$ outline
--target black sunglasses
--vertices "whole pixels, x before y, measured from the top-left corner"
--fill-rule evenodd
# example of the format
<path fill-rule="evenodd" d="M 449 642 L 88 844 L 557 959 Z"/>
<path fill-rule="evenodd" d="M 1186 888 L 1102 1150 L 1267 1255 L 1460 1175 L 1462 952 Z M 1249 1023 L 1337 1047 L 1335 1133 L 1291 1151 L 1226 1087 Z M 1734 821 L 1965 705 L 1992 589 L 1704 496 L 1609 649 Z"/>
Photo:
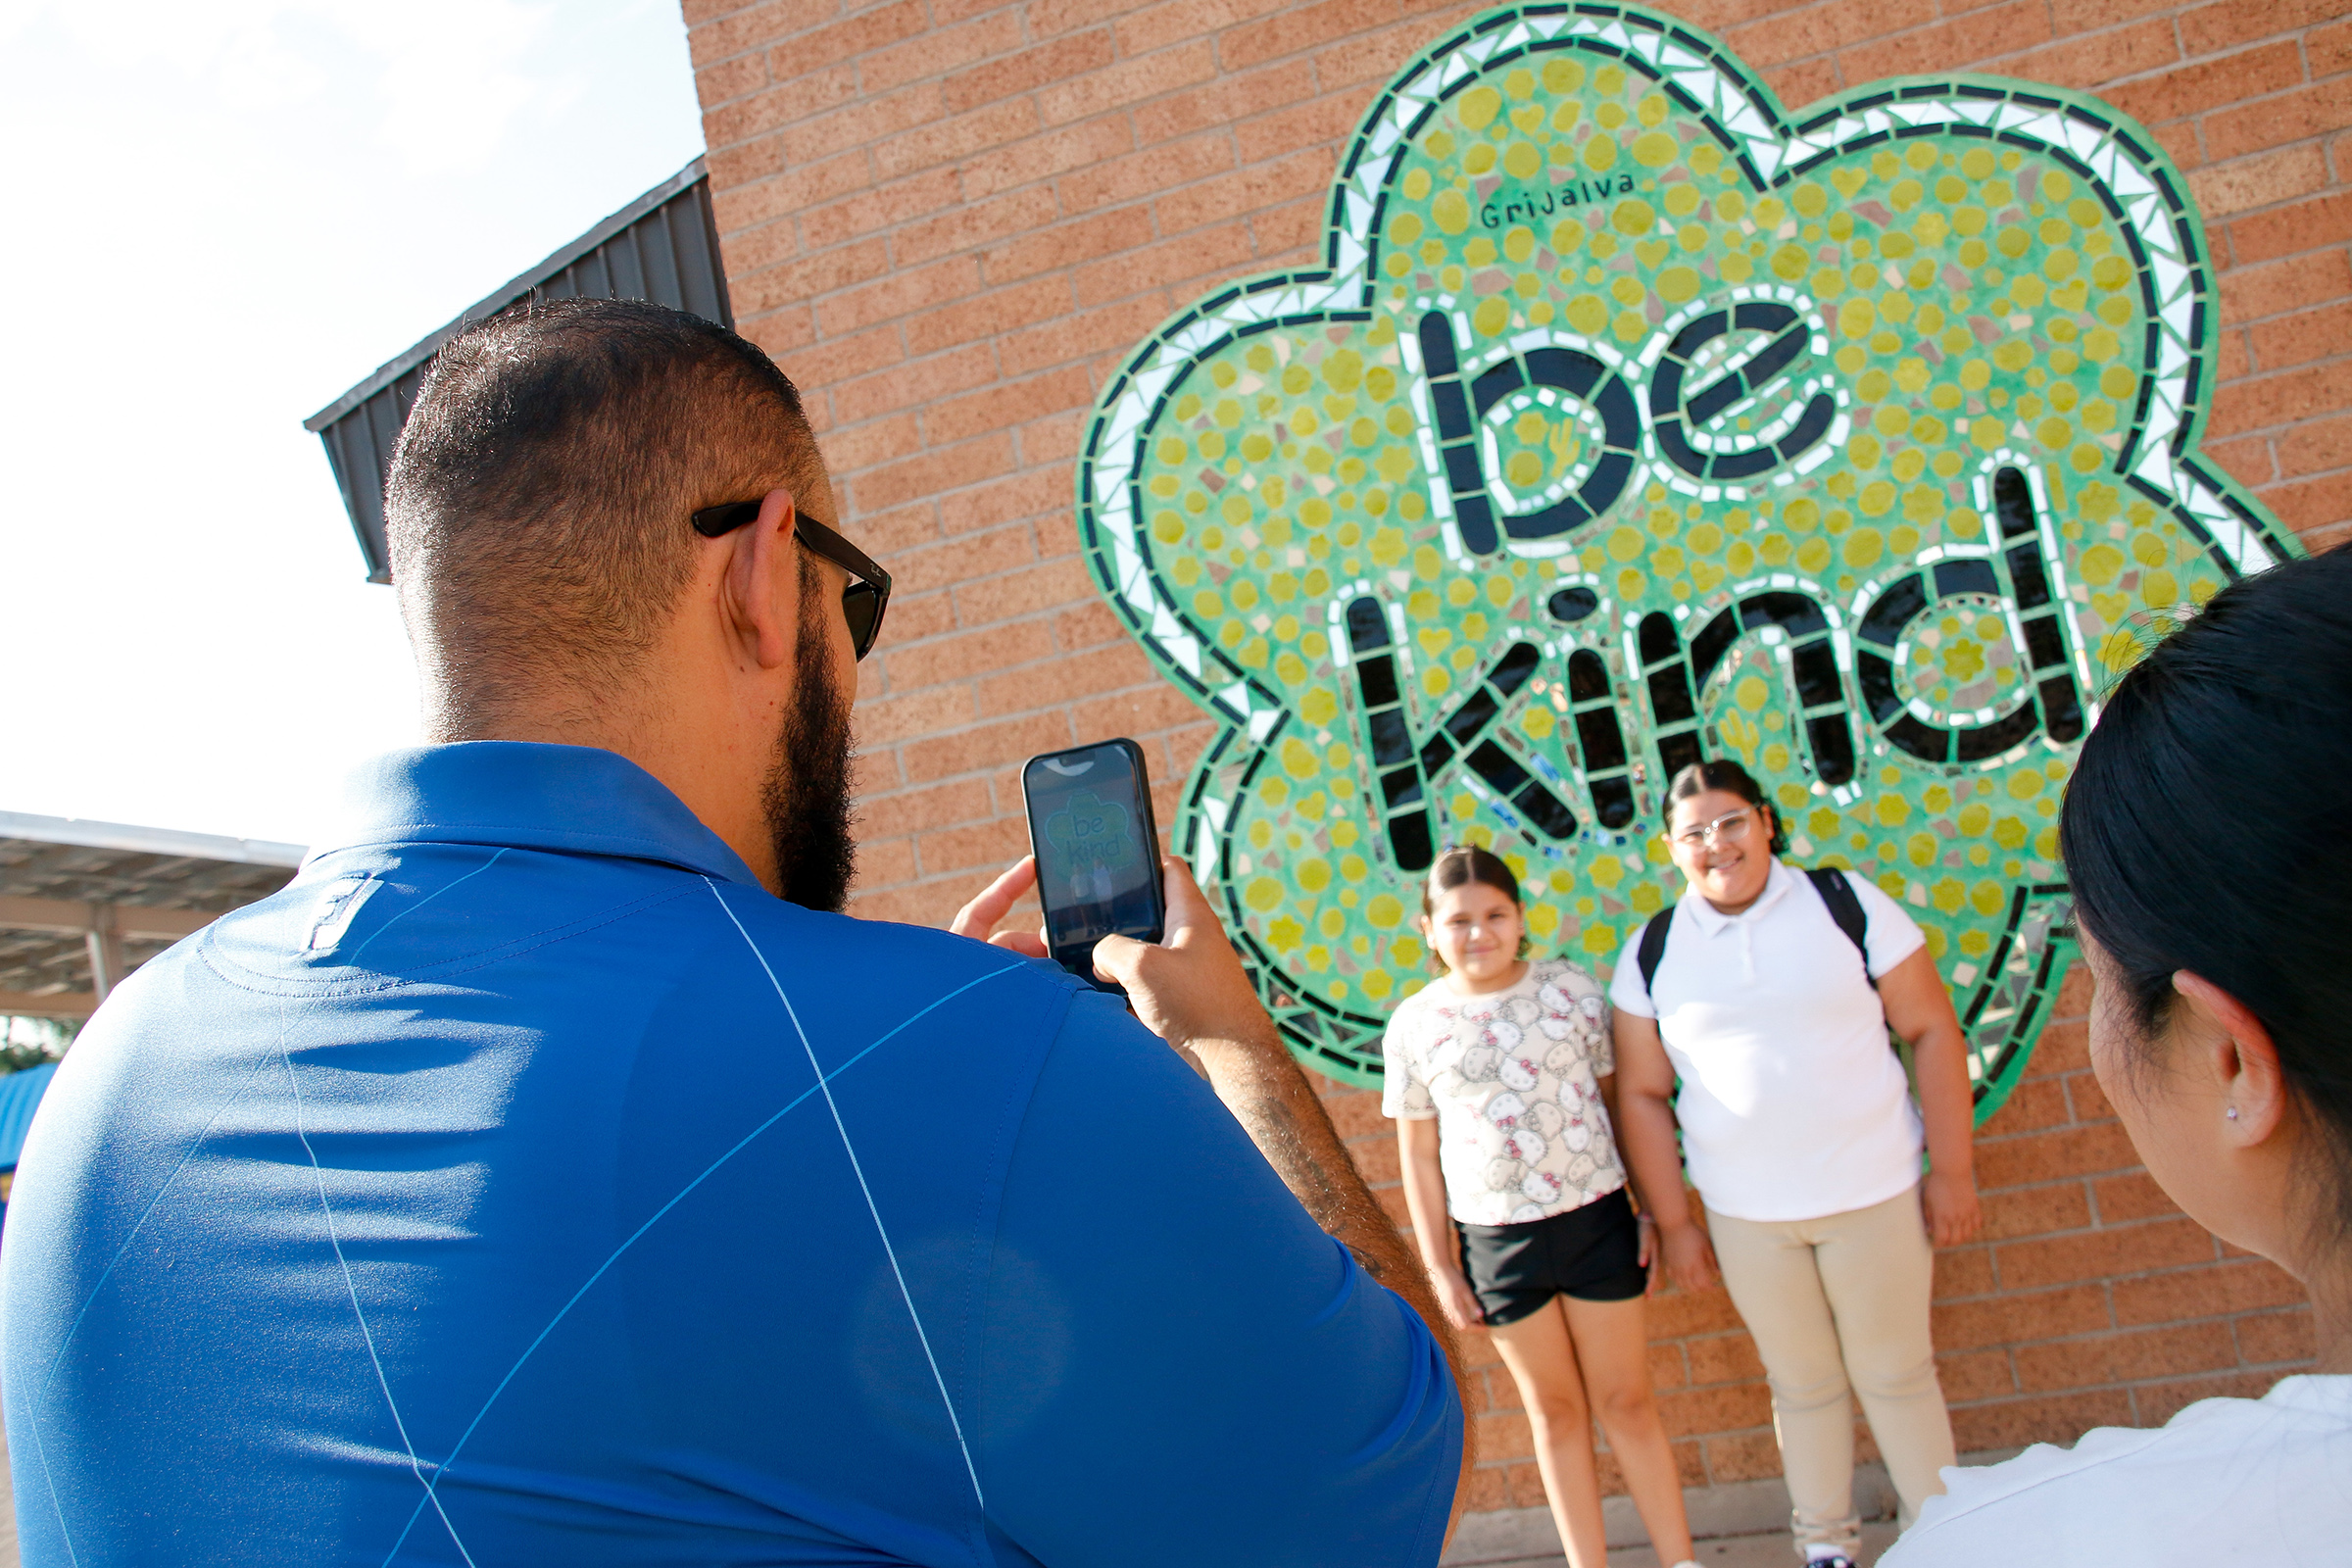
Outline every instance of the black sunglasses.
<path fill-rule="evenodd" d="M 890 574 L 837 532 L 800 513 L 795 516 L 794 534 L 807 549 L 848 571 L 854 580 L 843 590 L 842 605 L 858 661 L 865 658 L 877 639 L 892 589 Z M 717 538 L 757 520 L 764 501 L 755 500 L 726 504 L 695 512 L 692 515 L 693 526 L 706 537 Z"/>

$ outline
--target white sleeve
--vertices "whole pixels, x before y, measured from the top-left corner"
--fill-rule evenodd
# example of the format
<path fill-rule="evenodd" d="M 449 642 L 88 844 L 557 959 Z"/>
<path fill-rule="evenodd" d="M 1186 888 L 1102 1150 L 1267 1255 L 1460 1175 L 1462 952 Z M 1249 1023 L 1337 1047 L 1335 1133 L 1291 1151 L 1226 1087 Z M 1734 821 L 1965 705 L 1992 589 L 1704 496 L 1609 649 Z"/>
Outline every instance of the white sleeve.
<path fill-rule="evenodd" d="M 1609 1002 L 1614 1008 L 1639 1017 L 1654 1019 L 1658 1016 L 1655 1004 L 1642 978 L 1639 962 L 1639 950 L 1647 919 L 1634 928 L 1620 954 L 1607 993 Z"/>
<path fill-rule="evenodd" d="M 1923 931 L 1905 909 L 1869 879 L 1851 870 L 1842 873 L 1856 894 L 1867 919 L 1866 943 L 1867 966 L 1872 979 L 1881 978 L 1927 944 Z"/>
<path fill-rule="evenodd" d="M 1391 1018 L 1383 1038 L 1384 1072 L 1382 1113 L 1390 1119 L 1431 1119 L 1440 1114 L 1429 1088 L 1412 1069 L 1407 1035 L 1413 1029 L 1415 1009 L 1401 1004 Z"/>

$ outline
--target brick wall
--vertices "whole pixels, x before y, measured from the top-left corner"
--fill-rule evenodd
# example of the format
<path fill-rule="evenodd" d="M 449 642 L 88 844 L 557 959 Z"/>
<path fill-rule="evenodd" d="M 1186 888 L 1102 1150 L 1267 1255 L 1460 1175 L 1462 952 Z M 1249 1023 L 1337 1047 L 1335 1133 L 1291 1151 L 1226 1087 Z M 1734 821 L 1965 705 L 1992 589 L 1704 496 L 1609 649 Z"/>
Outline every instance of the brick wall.
<path fill-rule="evenodd" d="M 728 275 L 741 324 L 806 388 L 855 533 L 901 584 L 884 654 L 860 668 L 861 915 L 938 923 L 1025 844 L 1014 768 L 1027 754 L 1107 734 L 1134 734 L 1150 752 L 1163 819 L 1210 726 L 1153 674 L 1090 588 L 1071 518 L 1071 462 L 1096 391 L 1142 334 L 1224 278 L 1311 261 L 1335 157 L 1369 100 L 1401 62 L 1476 8 L 1396 0 L 685 0 Z M 2317 547 L 2352 527 L 2352 27 L 2337 0 L 1669 0 L 1665 8 L 1720 34 L 1795 108 L 1827 91 L 1908 71 L 1978 70 L 2093 90 L 2146 123 L 2190 178 L 2223 282 L 2222 380 L 2205 449 Z M 2073 1437 L 2094 1422 L 2150 1423 L 2203 1394 L 2255 1392 L 2311 1353 L 2302 1293 L 2273 1267 L 2225 1249 L 2173 1210 L 2139 1168 L 2084 1065 L 2079 976 L 2026 1081 L 1979 1140 L 1988 1237 L 1939 1258 L 1937 1341 L 1964 1450 Z M 1721 1292 L 1653 1302 L 1653 1366 L 1692 1485 L 1776 1473 L 1767 1403 L 1752 1350 Z M 1478 1508 L 1541 1502 L 1516 1394 L 1488 1358 Z M 1333 1110 L 1399 1215 L 1393 1142 L 1371 1097 L 1333 1089 Z"/>

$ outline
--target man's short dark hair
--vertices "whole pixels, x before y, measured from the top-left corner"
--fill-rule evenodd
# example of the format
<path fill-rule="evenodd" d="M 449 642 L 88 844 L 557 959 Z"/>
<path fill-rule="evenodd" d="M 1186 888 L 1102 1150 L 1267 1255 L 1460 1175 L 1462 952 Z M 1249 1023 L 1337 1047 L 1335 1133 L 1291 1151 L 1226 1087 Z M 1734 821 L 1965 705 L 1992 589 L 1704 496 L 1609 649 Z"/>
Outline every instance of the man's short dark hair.
<path fill-rule="evenodd" d="M 469 329 L 443 346 L 403 429 L 387 482 L 386 514 L 393 575 L 430 695 L 449 723 L 493 719 L 515 696 L 557 685 L 585 695 L 618 690 L 676 604 L 695 561 L 692 511 L 788 486 L 802 505 L 824 494 L 823 470 L 796 389 L 761 350 L 720 325 L 648 302 L 576 299 L 523 304 Z"/>

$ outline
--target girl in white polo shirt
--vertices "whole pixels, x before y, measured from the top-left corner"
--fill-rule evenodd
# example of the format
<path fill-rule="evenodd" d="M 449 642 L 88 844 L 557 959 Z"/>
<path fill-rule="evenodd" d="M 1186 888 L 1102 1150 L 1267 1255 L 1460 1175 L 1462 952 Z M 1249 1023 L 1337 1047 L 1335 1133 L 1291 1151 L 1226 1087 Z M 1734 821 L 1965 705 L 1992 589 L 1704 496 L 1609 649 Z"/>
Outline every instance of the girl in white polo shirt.
<path fill-rule="evenodd" d="M 1690 886 L 1648 944 L 1639 931 L 1625 948 L 1612 980 L 1623 1147 L 1656 1217 L 1666 1270 L 1687 1290 L 1712 1286 L 1718 1266 L 1768 1373 L 1798 1551 L 1810 1562 L 1848 1568 L 1858 1545 L 1848 1391 L 1859 1397 L 1910 1525 L 1955 1452 L 1929 1331 L 1933 1246 L 1964 1243 L 1979 1229 L 1965 1039 L 1917 924 L 1866 878 L 1833 872 L 1822 882 L 1778 860 L 1785 840 L 1759 786 L 1737 761 L 1711 760 L 1683 768 L 1667 789 L 1667 842 Z M 1687 1211 L 1675 1140 L 1678 1123 L 1690 1178 L 1707 1208 L 1705 1233 Z M 1919 1104 L 1886 1037 L 1889 1025 L 1913 1050 Z M 1923 1135 L 1932 1168 L 1921 1176 Z"/>
<path fill-rule="evenodd" d="M 1614 1083 L 1605 1003 L 1593 978 L 1564 959 L 1530 962 L 1517 880 L 1506 862 L 1480 847 L 1452 847 L 1438 858 L 1424 886 L 1422 930 L 1446 974 L 1396 1006 L 1386 1033 L 1384 1113 L 1397 1120 L 1404 1190 L 1420 1250 L 1442 1307 L 1458 1331 L 1490 1333 L 1521 1393 L 1554 1520 L 1573 1568 L 1604 1568 L 1608 1551 L 1591 1429 L 1597 1416 L 1662 1563 L 1694 1568 L 1675 1457 L 1649 1381 L 1643 1304 L 1649 1245 L 1630 1203 L 1609 1115 Z"/>

